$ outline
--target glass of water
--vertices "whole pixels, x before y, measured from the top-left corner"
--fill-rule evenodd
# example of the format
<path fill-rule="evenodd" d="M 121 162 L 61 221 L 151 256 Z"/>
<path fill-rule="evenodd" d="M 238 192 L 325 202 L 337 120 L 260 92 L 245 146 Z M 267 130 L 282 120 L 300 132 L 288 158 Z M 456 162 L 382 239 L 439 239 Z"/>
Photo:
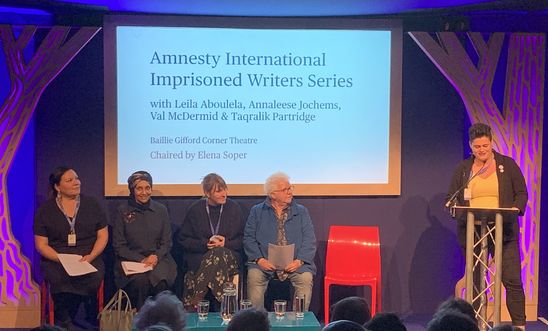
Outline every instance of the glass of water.
<path fill-rule="evenodd" d="M 247 299 L 244 299 L 240 301 L 240 310 L 249 309 L 247 308 L 252 308 L 252 304 L 251 300 Z"/>
<path fill-rule="evenodd" d="M 199 300 L 197 307 L 197 311 L 199 319 L 206 319 L 208 315 L 209 309 L 209 301 L 205 300 L 201 300 L 200 302 Z"/>
<path fill-rule="evenodd" d="M 275 300 L 274 303 L 274 311 L 277 319 L 278 318 L 282 318 L 285 316 L 286 308 L 287 303 L 286 300 Z"/>
<path fill-rule="evenodd" d="M 303 294 L 297 294 L 294 299 L 293 308 L 296 318 L 302 318 L 304 317 L 305 309 L 305 295 Z"/>

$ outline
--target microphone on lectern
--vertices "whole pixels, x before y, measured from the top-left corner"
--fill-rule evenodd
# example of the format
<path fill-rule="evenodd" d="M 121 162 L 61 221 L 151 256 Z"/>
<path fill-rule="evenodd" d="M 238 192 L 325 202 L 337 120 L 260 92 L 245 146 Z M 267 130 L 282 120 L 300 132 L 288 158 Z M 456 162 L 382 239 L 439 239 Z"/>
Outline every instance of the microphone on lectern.
<path fill-rule="evenodd" d="M 473 179 L 480 174 L 485 171 L 485 167 L 487 163 L 487 159 L 486 161 L 482 161 L 483 163 L 482 167 L 474 174 L 471 176 L 469 178 L 464 185 L 463 185 L 457 190 L 453 193 L 446 203 L 445 206 L 447 209 L 453 203 L 457 196 L 462 190 L 466 188 L 471 181 Z"/>

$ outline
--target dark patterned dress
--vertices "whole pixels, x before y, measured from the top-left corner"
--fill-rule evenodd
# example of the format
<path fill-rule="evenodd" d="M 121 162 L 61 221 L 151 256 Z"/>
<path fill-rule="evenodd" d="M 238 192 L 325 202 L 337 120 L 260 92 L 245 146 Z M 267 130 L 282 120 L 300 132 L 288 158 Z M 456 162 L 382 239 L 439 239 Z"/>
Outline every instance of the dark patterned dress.
<path fill-rule="evenodd" d="M 217 301 L 221 301 L 223 290 L 223 284 L 232 280 L 234 276 L 239 273 L 239 264 L 232 251 L 223 247 L 215 247 L 204 254 L 200 266 L 196 272 L 192 271 L 187 272 L 184 279 L 184 284 L 183 301 L 185 305 L 195 305 L 200 300 L 204 298 L 209 288 Z"/>

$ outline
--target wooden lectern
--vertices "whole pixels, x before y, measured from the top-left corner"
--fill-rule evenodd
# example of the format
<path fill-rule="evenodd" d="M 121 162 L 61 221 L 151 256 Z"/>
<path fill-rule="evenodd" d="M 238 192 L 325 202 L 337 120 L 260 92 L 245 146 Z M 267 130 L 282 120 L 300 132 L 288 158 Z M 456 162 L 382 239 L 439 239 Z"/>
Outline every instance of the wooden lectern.
<path fill-rule="evenodd" d="M 503 223 L 503 216 L 515 215 L 520 211 L 516 208 L 481 208 L 461 206 L 452 206 L 451 211 L 453 215 L 463 213 L 467 213 L 466 234 L 466 265 L 465 269 L 466 289 L 466 295 L 465 299 L 474 306 L 474 310 L 478 321 L 478 326 L 481 331 L 490 329 L 491 327 L 488 323 L 491 319 L 496 326 L 501 323 L 501 300 L 502 294 L 501 285 L 502 269 Z M 491 316 L 487 316 L 487 293 L 492 290 L 494 301 L 494 310 Z M 489 238 L 494 244 L 494 269 L 489 268 L 488 253 L 489 255 Z M 479 271 L 478 284 L 474 284 L 474 272 Z M 516 217 L 508 217 L 513 220 Z"/>

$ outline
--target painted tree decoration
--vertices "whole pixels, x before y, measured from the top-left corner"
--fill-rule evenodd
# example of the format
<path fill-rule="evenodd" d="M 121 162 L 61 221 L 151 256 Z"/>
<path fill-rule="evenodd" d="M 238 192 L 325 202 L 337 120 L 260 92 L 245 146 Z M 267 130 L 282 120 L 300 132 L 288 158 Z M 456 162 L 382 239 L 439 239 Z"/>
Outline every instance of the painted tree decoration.
<path fill-rule="evenodd" d="M 19 28 L 3 25 L 0 28 L 0 40 L 5 54 L 7 67 L 11 84 L 9 93 L 0 110 L 0 269 L 0 315 L 4 316 L 0 321 L 0 328 L 3 323 L 11 324 L 10 318 L 17 310 L 28 311 L 33 307 L 39 309 L 39 288 L 33 281 L 28 259 L 21 254 L 20 247 L 11 230 L 11 222 L 9 210 L 7 186 L 7 175 L 17 150 L 36 106 L 43 92 L 48 85 L 93 37 L 101 29 L 97 27 L 81 27 L 69 38 L 70 27 L 52 27 L 39 46 L 27 64 L 22 54 L 33 38 L 37 30 L 37 26 L 26 26 Z M 33 325 L 37 321 L 22 321 Z M 15 31 L 19 32 L 17 37 Z"/>
<path fill-rule="evenodd" d="M 481 122 L 488 124 L 492 127 L 494 144 L 496 150 L 515 159 L 524 174 L 528 187 L 529 199 L 525 214 L 520 225 L 520 238 L 522 262 L 522 274 L 526 298 L 527 317 L 536 319 L 538 300 L 538 279 L 541 177 L 542 153 L 545 57 L 545 34 L 513 33 L 509 35 L 504 102 L 502 110 L 497 107 L 492 95 L 492 90 L 495 73 L 505 38 L 505 33 L 491 33 L 486 41 L 481 33 L 467 33 L 466 35 L 476 54 L 469 55 L 464 41 L 459 40 L 458 36 L 452 32 L 437 33 L 435 40 L 428 32 L 410 32 L 409 34 L 459 93 L 464 103 L 469 118 L 472 123 Z"/>

